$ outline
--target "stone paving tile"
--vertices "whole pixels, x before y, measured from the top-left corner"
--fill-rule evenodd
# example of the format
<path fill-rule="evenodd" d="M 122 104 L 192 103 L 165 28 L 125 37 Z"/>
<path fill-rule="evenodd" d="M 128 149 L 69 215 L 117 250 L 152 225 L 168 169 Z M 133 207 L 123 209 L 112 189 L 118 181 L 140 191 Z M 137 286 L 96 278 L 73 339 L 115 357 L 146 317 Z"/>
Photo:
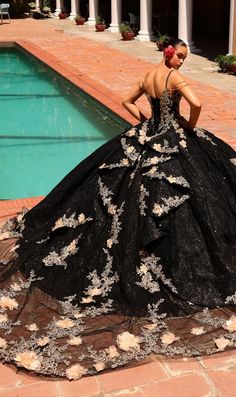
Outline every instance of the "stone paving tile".
<path fill-rule="evenodd" d="M 232 368 L 236 368 L 236 350 L 231 350 L 233 351 L 220 352 L 222 353 L 215 354 L 211 356 L 203 356 L 199 358 L 199 362 L 206 371 L 214 369 L 222 369 L 227 370 Z M 236 390 L 235 392 L 235 397 L 236 395 Z"/>
<path fill-rule="evenodd" d="M 175 376 L 183 374 L 187 372 L 193 372 L 202 371 L 203 369 L 200 362 L 195 358 L 169 358 L 161 357 L 161 362 L 163 366 L 166 370 L 171 376 Z"/>
<path fill-rule="evenodd" d="M 106 394 L 106 397 L 144 397 L 143 391 L 136 388 L 133 389 L 129 389 L 128 391 L 120 392 L 117 394 Z M 160 396 L 155 396 L 158 397 Z"/>
<path fill-rule="evenodd" d="M 143 365 L 137 366 L 137 367 L 120 370 L 99 375 L 98 380 L 101 385 L 101 388 L 104 393 L 112 392 L 124 389 L 128 389 L 139 385 L 143 385 L 161 379 L 168 379 L 169 377 L 167 373 L 158 362 L 154 362 Z"/>
<path fill-rule="evenodd" d="M 96 376 L 93 377 L 88 377 L 81 379 L 77 381 L 69 382 L 67 380 L 61 381 L 59 383 L 61 391 L 63 397 L 89 397 L 101 395 L 101 387 Z"/>
<path fill-rule="evenodd" d="M 235 397 L 236 395 L 236 375 L 235 371 L 222 371 L 218 370 L 220 371 L 210 371 L 208 375 L 209 375 L 210 379 L 212 380 L 222 396 L 223 397 Z"/>
<path fill-rule="evenodd" d="M 15 367 L 7 365 L 0 364 L 0 391 L 13 387 L 21 386 L 43 382 L 42 378 L 30 375 L 27 374 L 27 372 L 17 371 Z"/>
<path fill-rule="evenodd" d="M 208 379 L 202 375 L 196 374 L 191 374 L 184 376 L 176 377 L 166 380 L 155 383 L 150 384 L 141 388 L 142 391 L 145 397 L 206 397 L 210 396 L 215 397 L 217 391 L 214 384 L 209 384 Z"/>
<path fill-rule="evenodd" d="M 15 387 L 7 390 L 0 390 L 0 397 L 54 397 L 62 397 L 57 383 L 50 382 L 46 382 L 44 383 L 39 383 L 36 385 L 30 385 L 18 387 Z"/>

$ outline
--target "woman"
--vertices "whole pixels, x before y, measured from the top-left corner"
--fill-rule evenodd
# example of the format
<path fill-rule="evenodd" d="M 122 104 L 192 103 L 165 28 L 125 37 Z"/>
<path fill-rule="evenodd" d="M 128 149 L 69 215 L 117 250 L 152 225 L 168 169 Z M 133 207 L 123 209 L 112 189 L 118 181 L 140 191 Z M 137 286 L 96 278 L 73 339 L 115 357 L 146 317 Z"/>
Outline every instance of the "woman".
<path fill-rule="evenodd" d="M 173 40 L 168 43 L 162 62 L 142 79 L 124 100 L 124 106 L 141 122 L 105 144 L 68 174 L 41 203 L 23 215 L 8 222 L 2 230 L 1 269 L 2 291 L 0 297 L 0 353 L 3 360 L 38 373 L 61 376 L 72 379 L 139 360 L 152 352 L 170 355 L 196 355 L 215 352 L 235 345 L 236 318 L 233 314 L 236 300 L 235 243 L 236 204 L 235 199 L 235 154 L 232 148 L 203 129 L 195 128 L 202 106 L 193 91 L 178 71 L 187 55 L 187 46 L 182 40 Z M 144 93 L 149 98 L 153 116 L 147 120 L 134 102 Z M 190 105 L 189 121 L 179 115 L 179 102 L 182 95 Z"/>

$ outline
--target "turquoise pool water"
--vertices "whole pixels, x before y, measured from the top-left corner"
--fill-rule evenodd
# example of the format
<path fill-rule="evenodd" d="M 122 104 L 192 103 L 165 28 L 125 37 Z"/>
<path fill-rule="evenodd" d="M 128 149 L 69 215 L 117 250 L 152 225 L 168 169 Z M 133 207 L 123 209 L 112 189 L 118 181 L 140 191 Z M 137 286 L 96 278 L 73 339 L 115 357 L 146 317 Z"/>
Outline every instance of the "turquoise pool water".
<path fill-rule="evenodd" d="M 34 57 L 24 53 L 16 48 L 0 48 L 0 185 L 0 199 L 9 199 L 45 195 L 77 164 L 109 139 L 116 135 L 126 128 L 128 124 L 106 109 L 100 104 L 58 75 L 45 65 L 38 61 Z"/>

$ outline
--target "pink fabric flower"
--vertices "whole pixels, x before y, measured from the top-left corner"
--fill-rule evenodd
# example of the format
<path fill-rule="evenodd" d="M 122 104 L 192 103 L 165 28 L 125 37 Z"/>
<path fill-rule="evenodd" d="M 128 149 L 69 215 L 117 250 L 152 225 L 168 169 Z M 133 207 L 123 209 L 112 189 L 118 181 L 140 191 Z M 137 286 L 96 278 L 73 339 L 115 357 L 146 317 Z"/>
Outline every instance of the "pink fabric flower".
<path fill-rule="evenodd" d="M 164 49 L 164 54 L 167 59 L 168 59 L 172 58 L 175 53 L 175 50 L 173 46 L 171 45 L 170 45 Z"/>

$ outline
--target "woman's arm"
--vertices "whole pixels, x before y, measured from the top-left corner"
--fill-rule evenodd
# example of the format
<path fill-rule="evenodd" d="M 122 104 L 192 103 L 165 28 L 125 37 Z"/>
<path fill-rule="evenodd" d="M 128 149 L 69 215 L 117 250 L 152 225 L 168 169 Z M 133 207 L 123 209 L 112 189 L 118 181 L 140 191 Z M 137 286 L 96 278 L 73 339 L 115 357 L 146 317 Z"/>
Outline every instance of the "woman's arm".
<path fill-rule="evenodd" d="M 122 103 L 122 104 L 131 114 L 133 116 L 140 121 L 142 121 L 146 120 L 146 119 L 145 115 L 141 112 L 135 103 L 136 102 L 138 98 L 142 96 L 144 92 L 143 90 L 142 81 L 141 81 L 136 84 L 136 85 L 125 97 Z"/>
<path fill-rule="evenodd" d="M 176 75 L 174 77 L 173 75 L 173 80 L 172 85 L 173 83 L 174 89 L 178 90 L 190 105 L 190 114 L 189 119 L 187 122 L 187 127 L 190 128 L 194 128 L 196 125 L 200 115 L 201 109 L 201 104 L 198 98 L 186 81 L 184 81 L 182 76 L 177 72 L 178 73 L 172 73 Z"/>

